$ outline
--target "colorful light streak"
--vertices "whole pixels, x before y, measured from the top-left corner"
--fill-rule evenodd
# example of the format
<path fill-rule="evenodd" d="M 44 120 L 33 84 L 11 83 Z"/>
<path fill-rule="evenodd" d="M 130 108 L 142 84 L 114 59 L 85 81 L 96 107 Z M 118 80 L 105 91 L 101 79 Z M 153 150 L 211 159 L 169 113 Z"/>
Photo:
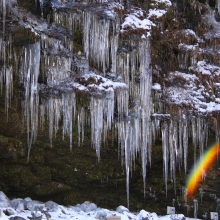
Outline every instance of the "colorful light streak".
<path fill-rule="evenodd" d="M 208 149 L 203 155 L 197 163 L 195 167 L 193 167 L 187 180 L 186 189 L 186 194 L 188 197 L 192 197 L 195 193 L 196 190 L 201 182 L 203 178 L 204 173 L 207 173 L 210 168 L 217 159 L 218 155 L 220 151 L 220 143 L 217 143 Z"/>

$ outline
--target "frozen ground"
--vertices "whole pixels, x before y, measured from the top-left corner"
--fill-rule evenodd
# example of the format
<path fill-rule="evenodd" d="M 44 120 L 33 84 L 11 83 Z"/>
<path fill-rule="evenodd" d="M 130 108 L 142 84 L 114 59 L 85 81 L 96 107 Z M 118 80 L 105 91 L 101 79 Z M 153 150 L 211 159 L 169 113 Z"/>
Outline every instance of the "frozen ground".
<path fill-rule="evenodd" d="M 39 201 L 33 200 L 29 197 L 24 199 L 18 198 L 10 200 L 1 190 L 0 193 L 0 220 L 24 220 L 28 219 L 37 220 L 49 219 L 54 220 L 61 219 L 84 220 L 104 220 L 110 217 L 116 216 L 121 217 L 121 220 L 157 220 L 180 220 L 184 219 L 184 215 L 180 214 L 159 216 L 155 213 L 151 213 L 147 211 L 143 210 L 136 213 L 131 213 L 126 207 L 122 206 L 117 207 L 116 210 L 109 210 L 104 208 L 100 208 L 95 204 L 87 201 L 81 204 L 78 204 L 74 206 L 70 206 L 66 207 L 58 204 L 52 201 L 49 201 L 44 203 Z"/>

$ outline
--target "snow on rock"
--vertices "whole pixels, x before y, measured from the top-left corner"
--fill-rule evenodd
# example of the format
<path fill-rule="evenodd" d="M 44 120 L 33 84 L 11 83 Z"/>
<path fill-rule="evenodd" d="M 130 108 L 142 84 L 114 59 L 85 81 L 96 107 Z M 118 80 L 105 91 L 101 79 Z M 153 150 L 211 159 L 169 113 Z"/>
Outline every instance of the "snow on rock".
<path fill-rule="evenodd" d="M 110 1 L 107 5 L 109 9 L 115 9 L 124 10 L 124 7 L 121 3 L 117 2 L 111 2 L 110 4 Z"/>
<path fill-rule="evenodd" d="M 121 25 L 121 30 L 119 30 L 123 33 L 132 30 L 144 30 L 148 32 L 150 32 L 152 28 L 152 26 L 156 26 L 156 24 L 152 21 L 151 20 L 160 18 L 161 17 L 166 14 L 167 10 L 158 8 L 160 7 L 157 5 L 160 3 L 164 4 L 168 7 L 171 6 L 171 2 L 168 0 L 156 0 L 155 3 L 156 6 L 158 6 L 157 8 L 151 9 L 147 12 L 140 8 L 134 7 L 136 8 L 131 8 L 129 13 L 125 15 L 125 17 L 124 21 Z"/>
<path fill-rule="evenodd" d="M 218 82 L 219 80 L 217 76 L 219 75 L 219 68 L 213 65 L 206 64 L 203 60 L 196 65 L 189 68 L 193 74 L 185 73 L 177 71 L 171 72 L 168 78 L 169 84 L 166 88 L 167 95 L 166 99 L 170 102 L 174 103 L 178 105 L 182 105 L 191 106 L 195 111 L 202 112 L 210 112 L 220 110 L 220 106 L 218 94 Z M 206 78 L 203 78 L 205 74 Z M 214 91 L 213 88 L 217 88 Z M 203 84 L 200 82 L 204 82 Z"/>
<path fill-rule="evenodd" d="M 210 75 L 215 76 L 213 75 L 219 76 L 220 74 L 220 67 L 218 66 L 217 66 L 207 63 L 203 60 L 204 61 L 200 61 L 196 64 L 198 65 L 193 69 L 196 71 L 204 75 L 208 75 L 212 76 Z M 194 67 L 189 68 L 191 69 Z"/>
<path fill-rule="evenodd" d="M 167 11 L 162 9 L 161 10 L 159 9 L 150 9 L 149 11 L 148 18 L 154 17 L 158 18 L 163 16 Z"/>
<path fill-rule="evenodd" d="M 81 208 L 84 212 L 88 212 L 93 211 L 97 209 L 97 206 L 95 204 L 88 201 L 84 202 L 82 205 L 81 203 Z"/>
<path fill-rule="evenodd" d="M 152 89 L 155 90 L 161 90 L 161 85 L 158 83 L 154 83 L 156 84 L 152 85 Z"/>
<path fill-rule="evenodd" d="M 93 72 L 89 72 L 87 73 L 78 75 L 75 77 L 71 77 L 62 82 L 57 86 L 54 86 L 61 90 L 75 89 L 87 92 L 91 94 L 100 94 L 116 90 L 126 90 L 128 89 L 127 85 L 123 82 L 121 76 L 116 75 L 114 79 L 109 79 L 105 77 L 100 76 Z"/>
<path fill-rule="evenodd" d="M 72 206 L 66 207 L 58 204 L 52 201 L 49 201 L 45 203 L 27 198 L 23 199 L 19 198 L 10 200 L 1 190 L 0 192 L 0 199 L 9 202 L 13 207 L 8 208 L 7 203 L 2 207 L 0 209 L 0 220 L 14 220 L 39 219 L 51 219 L 56 220 L 60 219 L 83 220 L 103 220 L 109 217 L 117 217 L 115 216 L 121 217 L 121 220 L 130 220 L 128 219 L 139 220 L 147 219 L 150 220 L 168 220 L 172 219 L 170 215 L 159 216 L 155 213 L 151 213 L 142 209 L 140 212 L 134 213 L 130 212 L 127 208 L 122 205 L 117 207 L 116 211 L 103 208 L 98 208 L 97 205 L 91 202 L 87 201 L 81 204 L 77 204 L 76 206 Z M 34 210 L 32 210 L 24 206 L 22 210 L 15 210 L 18 205 L 27 202 L 34 204 L 40 204 L 44 209 L 38 209 L 36 206 Z M 184 215 L 178 214 L 178 220 L 184 219 Z"/>
<path fill-rule="evenodd" d="M 146 19 L 145 11 L 140 8 L 133 8 L 130 13 L 126 15 L 125 19 L 121 26 L 121 32 L 125 32 L 131 30 L 139 30 L 137 29 L 149 30 L 147 31 L 151 30 L 152 25 L 153 26 L 157 26 L 154 23 L 147 18 Z"/>
<path fill-rule="evenodd" d="M 121 213 L 125 212 L 129 212 L 129 210 L 125 207 L 121 205 L 122 206 L 118 206 L 116 210 L 117 212 Z"/>
<path fill-rule="evenodd" d="M 154 4 L 158 5 L 159 4 L 165 4 L 167 6 L 171 6 L 172 5 L 171 1 L 167 0 L 153 0 Z"/>

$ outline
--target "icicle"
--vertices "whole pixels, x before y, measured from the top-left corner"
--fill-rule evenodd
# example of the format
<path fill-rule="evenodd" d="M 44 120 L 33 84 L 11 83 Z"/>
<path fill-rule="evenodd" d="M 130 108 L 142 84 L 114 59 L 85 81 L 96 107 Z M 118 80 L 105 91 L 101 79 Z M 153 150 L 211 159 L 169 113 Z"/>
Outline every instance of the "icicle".
<path fill-rule="evenodd" d="M 188 135 L 189 137 L 188 132 L 188 126 L 187 121 L 185 118 L 183 121 L 183 141 L 184 157 L 184 164 L 185 174 L 187 170 L 187 166 L 188 150 Z"/>
<path fill-rule="evenodd" d="M 182 140 L 183 134 L 183 128 L 182 113 L 178 116 L 179 118 L 178 123 L 179 127 L 178 132 L 178 138 L 179 148 L 178 152 L 179 156 L 178 154 L 179 159 L 179 163 L 180 167 L 182 166 L 183 152 L 183 148 L 182 143 L 183 145 L 183 138 Z"/>
<path fill-rule="evenodd" d="M 6 84 L 5 91 L 5 100 L 6 98 L 5 104 L 5 108 L 7 119 L 8 121 L 8 110 L 10 103 L 11 98 L 13 89 L 13 79 L 12 68 L 9 69 L 8 67 L 5 72 L 5 86 Z"/>
<path fill-rule="evenodd" d="M 176 139 L 177 137 L 175 136 L 176 128 L 176 121 L 172 122 L 174 121 L 171 119 L 168 130 L 168 144 L 169 142 L 168 155 L 171 157 L 169 158 L 170 164 L 170 170 L 171 178 L 174 183 L 175 193 L 176 194 L 176 161 L 178 160 L 177 156 L 178 152 L 177 153 Z M 167 181 L 168 179 L 166 180 L 166 174 L 165 176 L 165 180 Z M 167 173 L 167 178 L 168 178 L 168 174 Z M 166 162 L 167 164 L 169 163 L 167 162 Z"/>
<path fill-rule="evenodd" d="M 220 13 L 220 0 L 217 0 L 217 3 L 218 13 Z"/>
<path fill-rule="evenodd" d="M 3 39 L 5 35 L 5 26 L 6 12 L 6 4 L 5 0 L 2 0 L 2 14 L 3 28 L 2 33 L 3 31 Z"/>
<path fill-rule="evenodd" d="M 28 158 L 27 158 L 29 161 L 31 146 L 34 142 L 36 139 L 38 128 L 38 110 L 39 102 L 38 89 L 37 85 L 39 72 L 40 62 L 40 44 L 41 43 L 37 42 L 35 44 L 27 46 L 24 50 L 24 59 L 22 63 L 20 74 L 20 81 L 24 87 L 25 91 L 24 112 L 25 117 L 26 116 L 27 130 Z"/>
<path fill-rule="evenodd" d="M 79 148 L 81 142 L 82 144 L 84 140 L 84 134 L 85 118 L 85 112 L 84 107 L 80 107 L 82 108 L 78 111 L 78 124 L 77 122 L 78 128 L 78 146 Z"/>
<path fill-rule="evenodd" d="M 112 121 L 113 123 L 114 105 L 114 95 L 113 91 L 109 91 L 102 99 L 97 97 L 92 96 L 91 99 L 90 103 L 91 121 L 91 140 L 93 148 L 96 150 L 97 158 L 98 156 L 98 162 L 100 159 L 100 152 L 102 137 L 103 133 L 106 134 L 107 128 L 108 130 L 111 126 Z"/>
<path fill-rule="evenodd" d="M 111 129 L 113 121 L 114 109 L 115 105 L 114 100 L 114 91 L 111 89 L 110 89 L 106 92 L 104 100 L 103 112 L 104 110 L 104 116 L 103 131 L 104 137 L 103 135 L 103 140 L 105 141 L 107 137 L 107 131 Z"/>
<path fill-rule="evenodd" d="M 151 145 L 152 145 L 150 137 L 152 134 L 148 131 L 150 131 L 150 118 L 152 109 L 151 102 L 151 93 L 152 81 L 151 62 L 150 47 L 148 39 L 142 39 L 140 43 L 139 44 L 139 59 L 140 65 L 139 69 L 140 77 L 140 105 L 141 107 L 140 112 L 142 124 L 141 138 L 141 142 L 140 144 L 141 148 L 142 164 L 142 173 L 144 185 L 144 195 L 145 197 L 146 181 L 146 173 L 147 157 L 147 153 L 151 153 Z"/>
<path fill-rule="evenodd" d="M 116 72 L 117 68 L 117 61 L 116 63 L 117 58 L 118 44 L 119 36 L 120 24 L 119 19 L 117 19 L 114 22 L 112 21 L 113 24 L 111 25 L 113 26 L 112 35 L 110 36 L 111 48 L 111 70 L 112 72 Z"/>
<path fill-rule="evenodd" d="M 102 135 L 103 123 L 103 101 L 104 100 L 93 97 L 91 97 L 90 105 L 91 119 L 91 140 L 93 148 L 96 150 L 97 158 L 98 156 L 98 162 L 100 159 L 100 151 Z"/>
<path fill-rule="evenodd" d="M 118 118 L 119 120 L 123 118 L 123 117 L 127 117 L 128 115 L 128 99 L 129 99 L 128 95 L 128 91 L 126 90 L 120 90 L 117 95 L 116 97 L 117 101 Z"/>
<path fill-rule="evenodd" d="M 75 118 L 75 111 L 76 105 L 75 100 L 75 93 L 73 92 L 69 92 L 71 93 L 63 93 L 62 96 L 62 104 L 63 110 L 62 108 L 63 122 L 63 137 L 66 135 L 68 135 L 70 139 L 70 151 L 72 151 L 72 136 L 73 118 Z"/>
<path fill-rule="evenodd" d="M 125 122 L 125 137 L 124 141 L 125 155 L 125 159 L 126 175 L 126 184 L 127 200 L 127 206 L 129 210 L 129 184 L 130 180 L 129 182 L 130 168 L 131 163 L 130 160 L 130 151 L 129 136 L 130 132 L 129 131 L 130 122 L 129 120 L 126 124 Z"/>
<path fill-rule="evenodd" d="M 192 126 L 192 137 L 194 149 L 194 164 L 196 164 L 196 151 L 198 143 L 198 139 L 197 130 L 196 118 L 194 117 L 193 116 L 191 120 Z"/>
<path fill-rule="evenodd" d="M 161 126 L 162 132 L 162 141 L 163 157 L 163 163 L 164 177 L 165 181 L 166 195 L 167 197 L 167 190 L 168 174 L 168 167 L 169 155 L 168 140 L 169 142 L 168 137 L 169 137 L 168 132 L 168 126 L 166 121 L 164 121 L 162 127 Z"/>

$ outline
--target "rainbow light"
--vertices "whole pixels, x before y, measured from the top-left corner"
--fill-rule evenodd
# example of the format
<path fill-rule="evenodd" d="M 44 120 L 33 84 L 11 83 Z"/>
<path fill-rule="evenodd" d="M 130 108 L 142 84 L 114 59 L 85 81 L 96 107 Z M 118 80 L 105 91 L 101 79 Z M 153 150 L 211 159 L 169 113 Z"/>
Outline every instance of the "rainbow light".
<path fill-rule="evenodd" d="M 187 196 L 192 197 L 194 194 L 199 184 L 202 180 L 203 174 L 205 170 L 206 174 L 207 172 L 217 158 L 218 154 L 220 151 L 220 143 L 217 143 L 209 148 L 200 159 L 190 173 L 190 174 L 187 180 L 186 189 L 187 190 L 186 193 Z"/>

